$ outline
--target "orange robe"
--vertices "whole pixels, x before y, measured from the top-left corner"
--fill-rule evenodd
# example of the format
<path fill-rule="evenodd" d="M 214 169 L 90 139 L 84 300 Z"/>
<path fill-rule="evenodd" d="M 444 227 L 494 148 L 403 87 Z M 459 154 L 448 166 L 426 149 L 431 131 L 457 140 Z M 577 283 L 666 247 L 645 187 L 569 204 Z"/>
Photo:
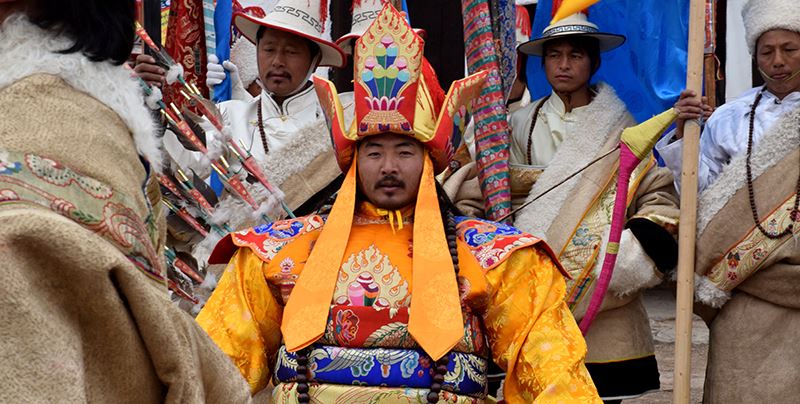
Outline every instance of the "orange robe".
<path fill-rule="evenodd" d="M 601 402 L 583 363 L 587 347 L 564 300 L 565 281 L 546 244 L 511 227 L 471 218 L 457 219 L 459 269 L 458 280 L 464 316 L 465 336 L 449 355 L 450 363 L 440 399 L 450 403 L 486 403 L 486 368 L 490 357 L 506 371 L 505 400 L 510 403 L 582 403 Z M 364 203 L 358 208 L 332 300 L 331 314 L 325 335 L 314 344 L 309 356 L 313 380 L 309 394 L 320 402 L 365 403 L 378 398 L 383 402 L 425 402 L 430 380 L 431 361 L 416 344 L 407 329 L 411 290 L 413 224 L 408 211 L 402 227 L 379 216 L 372 205 Z M 296 357 L 282 346 L 280 327 L 282 310 L 324 224 L 324 217 L 314 215 L 261 226 L 234 234 L 219 246 L 213 258 L 232 256 L 216 290 L 196 320 L 234 361 L 255 392 L 264 388 L 272 376 L 274 384 L 273 403 L 294 402 L 296 384 L 292 380 Z"/>

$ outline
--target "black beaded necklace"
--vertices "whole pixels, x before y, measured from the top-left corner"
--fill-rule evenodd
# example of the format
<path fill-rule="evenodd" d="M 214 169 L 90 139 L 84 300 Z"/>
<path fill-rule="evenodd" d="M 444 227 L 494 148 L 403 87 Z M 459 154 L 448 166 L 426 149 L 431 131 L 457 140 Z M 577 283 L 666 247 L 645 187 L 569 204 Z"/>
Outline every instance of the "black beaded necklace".
<path fill-rule="evenodd" d="M 258 105 L 257 110 L 258 126 L 265 154 L 269 153 L 269 149 L 265 132 L 263 121 L 263 114 L 262 110 L 263 106 L 263 101 L 262 97 L 259 97 Z"/>
<path fill-rule="evenodd" d="M 792 234 L 794 222 L 797 218 L 800 205 L 800 174 L 798 177 L 796 188 L 794 205 L 790 215 L 792 221 L 781 233 L 771 233 L 766 230 L 759 221 L 759 217 L 755 199 L 751 162 L 751 158 L 753 145 L 754 129 L 754 122 L 756 109 L 760 102 L 766 87 L 764 87 L 757 95 L 750 111 L 748 145 L 747 151 L 746 168 L 749 202 L 754 222 L 762 234 L 771 239 L 779 239 L 787 235 Z"/>
<path fill-rule="evenodd" d="M 527 164 L 532 166 L 532 138 L 535 127 L 538 120 L 539 113 L 545 102 L 551 97 L 548 95 L 542 99 L 535 108 L 533 114 L 532 120 L 529 133 L 526 152 L 527 152 Z"/>

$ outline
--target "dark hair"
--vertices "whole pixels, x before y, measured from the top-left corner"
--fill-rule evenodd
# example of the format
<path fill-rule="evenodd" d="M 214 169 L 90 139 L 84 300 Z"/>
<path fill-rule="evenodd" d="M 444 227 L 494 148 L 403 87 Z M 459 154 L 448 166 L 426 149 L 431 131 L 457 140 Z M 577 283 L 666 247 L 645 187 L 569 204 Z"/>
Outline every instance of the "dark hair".
<path fill-rule="evenodd" d="M 303 39 L 307 46 L 312 60 L 318 55 L 321 51 L 320 47 L 315 43 L 307 38 L 297 35 L 299 38 Z M 263 26 L 260 26 L 257 32 L 256 37 L 256 45 L 259 42 L 263 35 L 266 31 L 267 27 Z"/>
<path fill-rule="evenodd" d="M 544 65 L 545 57 L 547 53 L 548 47 L 562 43 L 566 43 L 577 49 L 583 50 L 587 55 L 589 57 L 592 69 L 592 75 L 599 70 L 601 63 L 599 39 L 587 36 L 576 35 L 550 40 L 544 43 L 542 49 L 542 65 Z"/>
<path fill-rule="evenodd" d="M 42 29 L 54 31 L 72 38 L 75 42 L 70 48 L 59 51 L 64 54 L 82 52 L 91 60 L 96 62 L 109 60 L 116 65 L 124 63 L 131 54 L 135 35 L 135 0 L 34 0 L 28 14 L 29 19 Z"/>

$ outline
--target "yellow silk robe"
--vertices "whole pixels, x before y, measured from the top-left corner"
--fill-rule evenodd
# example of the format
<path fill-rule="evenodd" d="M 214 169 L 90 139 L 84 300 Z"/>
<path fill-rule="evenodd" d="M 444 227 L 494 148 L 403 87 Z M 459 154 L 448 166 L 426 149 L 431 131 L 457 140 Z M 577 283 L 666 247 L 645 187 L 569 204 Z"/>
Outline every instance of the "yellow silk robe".
<path fill-rule="evenodd" d="M 503 394 L 508 403 L 580 403 L 601 402 L 583 363 L 586 345 L 564 300 L 565 282 L 549 248 L 538 240 L 511 227 L 475 219 L 459 218 L 457 227 L 459 266 L 458 280 L 465 320 L 465 338 L 453 349 L 451 362 L 467 355 L 466 361 L 485 363 L 488 353 L 508 373 Z M 326 355 L 322 347 L 310 353 L 310 363 L 321 357 L 320 368 L 329 358 L 331 363 L 324 369 L 317 368 L 316 380 L 325 377 L 325 370 L 343 362 L 351 366 L 354 379 L 343 382 L 312 384 L 309 394 L 321 402 L 365 403 L 378 397 L 381 402 L 424 402 L 428 387 L 403 384 L 395 386 L 385 380 L 371 386 L 357 377 L 367 372 L 358 360 L 347 362 L 347 358 L 375 351 L 359 348 L 377 348 L 382 352 L 421 352 L 419 363 L 403 361 L 410 371 L 419 368 L 418 376 L 423 376 L 426 357 L 407 332 L 407 314 L 411 293 L 413 224 L 408 211 L 402 227 L 379 216 L 371 205 L 363 203 L 357 211 L 332 301 L 332 312 L 327 332 L 316 344 L 338 346 Z M 234 234 L 218 247 L 212 259 L 232 257 L 214 293 L 196 320 L 234 361 L 255 392 L 265 388 L 273 371 L 275 385 L 272 402 L 295 402 L 295 383 L 281 379 L 278 374 L 292 367 L 292 359 L 282 347 L 280 327 L 283 307 L 324 224 L 324 218 L 315 215 L 265 225 Z M 440 397 L 447 402 L 486 402 L 486 394 L 467 394 L 444 387 Z M 379 312 L 394 321 L 371 325 L 379 329 L 360 341 L 358 334 Z M 393 338 L 376 338 L 385 326 L 400 326 Z M 392 363 L 378 359 L 384 377 L 391 371 Z M 469 374 L 475 384 L 485 382 L 485 366 L 481 375 Z M 445 386 L 457 373 L 452 369 L 446 376 Z M 415 378 L 404 372 L 403 382 Z"/>

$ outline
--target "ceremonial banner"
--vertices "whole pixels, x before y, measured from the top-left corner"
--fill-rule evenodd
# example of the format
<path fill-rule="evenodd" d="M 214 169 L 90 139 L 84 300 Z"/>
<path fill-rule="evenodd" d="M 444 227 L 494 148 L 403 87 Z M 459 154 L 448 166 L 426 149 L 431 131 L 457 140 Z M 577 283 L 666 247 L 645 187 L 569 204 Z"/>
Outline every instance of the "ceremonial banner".
<path fill-rule="evenodd" d="M 206 50 L 204 31 L 203 0 L 172 0 L 170 6 L 170 13 L 166 40 L 164 47 L 177 63 L 183 66 L 185 81 L 199 88 L 204 96 L 208 97 L 205 81 L 206 77 L 205 67 L 207 63 Z M 178 92 L 180 84 L 176 83 L 166 88 L 163 92 L 165 103 L 173 102 L 180 108 L 188 101 Z"/>
<path fill-rule="evenodd" d="M 165 43 L 167 39 L 167 33 L 169 17 L 170 7 L 170 0 L 161 0 L 161 43 Z"/>
<path fill-rule="evenodd" d="M 485 202 L 486 217 L 493 221 L 510 214 L 511 208 L 510 179 L 508 161 L 510 152 L 509 131 L 503 84 L 500 68 L 500 62 L 493 32 L 489 0 L 462 0 L 462 6 L 465 46 L 469 74 L 485 70 L 489 71 L 488 77 L 479 98 L 473 103 L 473 116 L 480 185 Z M 516 18 L 513 14 L 509 19 L 512 25 Z M 514 9 L 511 4 L 512 14 Z"/>
<path fill-rule="evenodd" d="M 604 81 L 612 86 L 639 123 L 671 107 L 685 86 L 687 62 L 688 22 L 689 0 L 616 0 L 612 1 L 601 1 L 589 8 L 589 20 L 598 25 L 601 31 L 625 35 L 628 40 L 619 48 L 603 54 L 600 69 L 593 79 L 593 83 Z M 529 56 L 527 67 L 528 86 L 533 100 L 551 93 L 551 87 L 547 81 L 541 65 L 541 58 Z M 539 37 L 544 29 L 550 22 L 550 14 L 546 12 L 537 12 L 534 19 L 532 34 L 533 38 Z M 540 0 L 536 9 L 551 10 L 553 0 Z"/>

